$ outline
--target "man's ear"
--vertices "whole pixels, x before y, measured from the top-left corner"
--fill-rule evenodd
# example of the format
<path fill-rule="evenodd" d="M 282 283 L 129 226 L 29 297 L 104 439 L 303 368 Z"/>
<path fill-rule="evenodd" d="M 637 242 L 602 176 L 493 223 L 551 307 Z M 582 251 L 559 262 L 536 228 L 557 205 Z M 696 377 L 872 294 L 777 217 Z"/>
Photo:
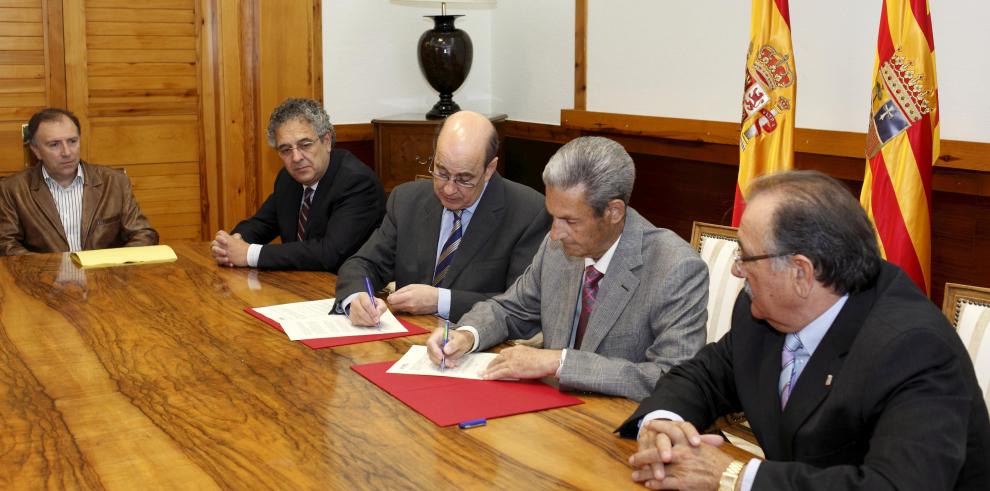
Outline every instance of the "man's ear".
<path fill-rule="evenodd" d="M 801 254 L 795 254 L 792 258 L 792 266 L 793 282 L 796 294 L 802 298 L 807 298 L 813 289 L 816 280 L 813 262 L 807 257 Z"/>
<path fill-rule="evenodd" d="M 35 145 L 32 141 L 29 145 L 29 146 L 32 152 L 38 160 L 40 162 L 42 159 L 42 155 L 41 157 L 40 151 Z"/>
<path fill-rule="evenodd" d="M 613 199 L 608 202 L 605 211 L 605 217 L 608 222 L 614 224 L 621 223 L 625 217 L 626 211 L 626 205 L 621 199 Z"/>

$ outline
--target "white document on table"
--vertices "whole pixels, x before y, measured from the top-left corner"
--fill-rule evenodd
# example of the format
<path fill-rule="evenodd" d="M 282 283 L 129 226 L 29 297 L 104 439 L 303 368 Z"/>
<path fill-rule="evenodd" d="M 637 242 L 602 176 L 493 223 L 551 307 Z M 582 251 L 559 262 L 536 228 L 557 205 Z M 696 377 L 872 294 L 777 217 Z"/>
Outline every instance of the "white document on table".
<path fill-rule="evenodd" d="M 432 362 L 428 356 L 427 347 L 422 345 L 415 345 L 410 347 L 409 351 L 388 369 L 387 373 L 436 376 L 482 380 L 479 374 L 498 355 L 494 353 L 468 353 L 459 358 L 457 367 L 448 367 L 441 371 L 440 367 Z"/>
<path fill-rule="evenodd" d="M 346 315 L 328 315 L 334 303 L 334 298 L 324 300 L 308 301 L 291 303 L 255 308 L 254 311 L 279 323 L 283 330 L 288 336 L 290 340 L 300 340 L 372 335 L 408 332 L 406 328 L 399 322 L 391 312 L 387 310 L 380 318 L 381 328 L 354 326 Z"/>

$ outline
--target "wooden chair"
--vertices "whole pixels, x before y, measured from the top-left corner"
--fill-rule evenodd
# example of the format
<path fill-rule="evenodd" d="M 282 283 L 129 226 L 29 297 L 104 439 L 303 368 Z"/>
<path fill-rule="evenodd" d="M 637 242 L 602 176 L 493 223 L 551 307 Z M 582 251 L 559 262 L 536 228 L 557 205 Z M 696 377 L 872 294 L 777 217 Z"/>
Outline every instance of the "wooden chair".
<path fill-rule="evenodd" d="M 739 292 L 743 286 L 743 280 L 732 275 L 734 257 L 738 248 L 737 228 L 694 221 L 692 232 L 691 244 L 699 253 L 708 266 L 710 279 L 708 305 L 707 342 L 711 343 L 716 341 L 730 330 L 733 307 Z M 743 413 L 736 413 L 720 418 L 714 426 L 734 445 L 762 458 L 763 453 Z"/>
<path fill-rule="evenodd" d="M 722 337 L 730 328 L 732 310 L 737 296 L 743 285 L 743 280 L 732 275 L 731 271 L 738 246 L 737 228 L 705 223 L 695 221 L 692 230 L 691 244 L 699 253 L 708 266 L 710 279 L 708 305 L 708 317 L 707 342 L 711 343 Z"/>
<path fill-rule="evenodd" d="M 986 402 L 990 405 L 990 288 L 984 288 L 951 283 L 946 283 L 942 311 L 956 329 L 966 348 L 972 360 L 978 380 Z"/>

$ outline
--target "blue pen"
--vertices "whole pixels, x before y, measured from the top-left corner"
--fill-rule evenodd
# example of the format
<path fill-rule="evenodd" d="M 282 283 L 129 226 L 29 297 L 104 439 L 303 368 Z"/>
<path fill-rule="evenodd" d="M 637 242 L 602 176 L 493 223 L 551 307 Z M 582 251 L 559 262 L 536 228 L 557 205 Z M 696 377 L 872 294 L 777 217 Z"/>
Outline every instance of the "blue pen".
<path fill-rule="evenodd" d="M 373 308 L 377 313 L 377 307 L 371 281 L 369 277 L 365 276 L 365 281 L 367 293 L 369 295 L 370 299 Z M 381 326 L 380 320 L 376 323 L 376 327 L 380 330 Z"/>
<path fill-rule="evenodd" d="M 440 365 L 441 372 L 443 372 L 445 368 L 445 354 L 444 349 L 448 341 L 449 337 L 449 318 L 445 322 L 444 332 L 442 346 L 441 351 L 442 355 L 442 359 Z"/>
<path fill-rule="evenodd" d="M 482 418 L 481 419 L 471 420 L 462 422 L 458 424 L 460 429 L 468 429 L 487 425 L 486 424 L 486 419 Z"/>

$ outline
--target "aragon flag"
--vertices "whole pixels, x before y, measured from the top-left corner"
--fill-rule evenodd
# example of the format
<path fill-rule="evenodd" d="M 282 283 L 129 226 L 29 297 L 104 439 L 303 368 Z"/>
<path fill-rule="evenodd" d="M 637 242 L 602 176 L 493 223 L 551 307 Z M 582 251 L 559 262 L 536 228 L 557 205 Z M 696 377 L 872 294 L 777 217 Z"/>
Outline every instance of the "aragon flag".
<path fill-rule="evenodd" d="M 740 144 L 740 158 L 732 224 L 738 227 L 745 205 L 745 192 L 753 179 L 762 175 L 793 168 L 793 141 L 796 87 L 796 75 L 791 38 L 788 0 L 752 0 L 751 37 L 747 55 Z"/>
<path fill-rule="evenodd" d="M 939 154 L 939 113 L 932 27 L 927 0 L 884 0 L 882 7 L 871 97 L 872 101 L 866 147 L 867 162 L 860 202 L 875 224 L 881 248 L 885 258 L 901 267 L 927 295 L 930 291 L 930 247 L 931 185 L 932 167 Z"/>

